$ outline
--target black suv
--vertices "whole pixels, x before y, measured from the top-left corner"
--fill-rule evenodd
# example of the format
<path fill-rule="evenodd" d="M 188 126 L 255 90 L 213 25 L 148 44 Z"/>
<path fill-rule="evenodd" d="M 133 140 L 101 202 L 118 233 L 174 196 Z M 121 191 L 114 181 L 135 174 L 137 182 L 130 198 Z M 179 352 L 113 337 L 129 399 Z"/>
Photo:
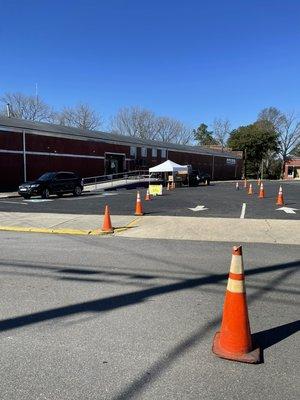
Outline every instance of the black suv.
<path fill-rule="evenodd" d="M 59 196 L 68 193 L 73 193 L 74 196 L 78 196 L 81 195 L 83 188 L 83 180 L 75 174 L 71 172 L 47 172 L 34 181 L 24 183 L 19 186 L 18 192 L 23 198 L 28 199 L 32 196 L 41 195 L 42 198 L 47 199 L 51 194 L 55 194 Z"/>
<path fill-rule="evenodd" d="M 189 174 L 189 185 L 192 186 L 198 186 L 200 182 L 201 183 L 205 183 L 207 185 L 211 184 L 210 183 L 211 177 L 208 173 L 202 172 L 199 170 L 191 170 Z"/>

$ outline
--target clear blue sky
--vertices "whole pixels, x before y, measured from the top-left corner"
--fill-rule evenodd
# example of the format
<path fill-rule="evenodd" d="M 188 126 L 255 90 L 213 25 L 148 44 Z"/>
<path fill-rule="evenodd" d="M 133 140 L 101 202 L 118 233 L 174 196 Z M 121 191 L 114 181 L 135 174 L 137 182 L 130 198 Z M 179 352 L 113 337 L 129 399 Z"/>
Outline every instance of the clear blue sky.
<path fill-rule="evenodd" d="M 300 0 L 211 0 L 207 1 L 143 0 L 0 0 L 0 93 L 18 91 L 34 94 L 37 81 L 40 96 L 57 108 L 66 105 L 73 105 L 80 101 L 90 103 L 107 121 L 120 107 L 138 105 L 154 110 L 157 114 L 173 116 L 194 127 L 201 122 L 211 123 L 215 117 L 229 118 L 233 126 L 250 123 L 255 119 L 259 110 L 272 105 L 285 111 L 293 110 L 300 114 Z"/>

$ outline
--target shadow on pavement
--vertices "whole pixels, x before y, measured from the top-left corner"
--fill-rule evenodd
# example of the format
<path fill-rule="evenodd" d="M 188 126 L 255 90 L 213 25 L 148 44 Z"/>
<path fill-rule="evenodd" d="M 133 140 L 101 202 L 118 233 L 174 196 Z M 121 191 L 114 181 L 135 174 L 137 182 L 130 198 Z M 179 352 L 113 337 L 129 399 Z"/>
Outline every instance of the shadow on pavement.
<path fill-rule="evenodd" d="M 78 313 L 89 312 L 107 312 L 111 310 L 143 302 L 151 297 L 157 296 L 182 290 L 190 289 L 204 285 L 211 284 L 216 284 L 227 279 L 228 273 L 222 274 L 211 274 L 207 276 L 191 279 L 187 279 L 171 284 L 153 287 L 128 293 L 75 304 L 51 309 L 22 316 L 9 318 L 5 320 L 0 321 L 0 332 L 18 328 L 46 321 L 64 317 Z M 272 286 L 272 281 L 268 284 L 266 288 L 260 288 L 257 295 L 254 294 L 248 298 L 250 299 L 254 298 L 273 288 L 275 284 L 282 282 L 287 276 L 293 273 L 300 264 L 300 260 L 283 264 L 278 264 L 265 267 L 257 268 L 248 271 L 247 275 L 259 274 L 279 270 L 283 270 L 283 276 L 276 277 Z"/>
<path fill-rule="evenodd" d="M 0 331 L 5 331 L 35 324 L 40 322 L 62 318 L 79 313 L 89 312 L 96 313 L 106 312 L 146 301 L 151 297 L 163 295 L 169 293 L 193 288 L 209 284 L 215 284 L 225 280 L 229 274 L 214 274 L 194 279 L 188 279 L 175 283 L 154 287 L 132 292 L 99 299 L 51 309 L 0 321 Z M 212 329 L 217 327 L 220 321 L 220 315 L 217 316 L 168 351 L 145 371 L 125 387 L 112 400 L 123 400 L 136 398 L 148 386 L 154 381 L 177 359 L 192 348 L 201 342 Z M 256 268 L 248 271 L 248 275 L 260 274 L 278 270 L 281 271 L 280 275 L 269 281 L 266 287 L 261 287 L 254 293 L 248 297 L 248 304 L 263 296 L 265 292 L 275 287 L 282 282 L 290 275 L 295 272 L 300 264 L 298 261 L 283 264 L 278 264 L 260 268 Z M 296 321 L 281 326 L 254 334 L 254 340 L 259 343 L 262 349 L 265 349 L 293 334 L 299 330 L 300 321 Z"/>
<path fill-rule="evenodd" d="M 292 335 L 300 330 L 300 320 L 296 320 L 296 321 L 266 330 L 258 332 L 253 335 L 253 339 L 255 343 L 256 343 L 260 346 L 262 350 L 264 350 L 283 340 Z"/>

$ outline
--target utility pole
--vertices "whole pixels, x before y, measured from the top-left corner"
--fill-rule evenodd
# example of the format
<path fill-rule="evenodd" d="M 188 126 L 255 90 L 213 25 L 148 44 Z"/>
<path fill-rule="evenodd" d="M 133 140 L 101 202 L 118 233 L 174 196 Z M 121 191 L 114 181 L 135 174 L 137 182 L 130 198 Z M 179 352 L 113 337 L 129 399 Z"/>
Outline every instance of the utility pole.
<path fill-rule="evenodd" d="M 10 118 L 12 113 L 11 112 L 11 108 L 9 103 L 6 104 L 7 117 Z"/>
<path fill-rule="evenodd" d="M 247 150 L 245 147 L 244 154 L 244 177 L 246 180 L 247 176 L 246 168 L 247 166 Z"/>
<path fill-rule="evenodd" d="M 38 85 L 36 82 L 35 87 L 35 91 L 36 105 L 37 107 L 38 101 Z"/>

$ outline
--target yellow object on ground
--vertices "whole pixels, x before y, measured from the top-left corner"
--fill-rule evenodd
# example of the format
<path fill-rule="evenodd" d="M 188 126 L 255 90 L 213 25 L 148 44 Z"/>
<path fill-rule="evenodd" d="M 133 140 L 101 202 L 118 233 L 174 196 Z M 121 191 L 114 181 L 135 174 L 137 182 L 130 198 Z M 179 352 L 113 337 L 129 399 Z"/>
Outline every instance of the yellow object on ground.
<path fill-rule="evenodd" d="M 163 186 L 161 185 L 149 185 L 149 191 L 150 195 L 156 196 L 157 195 L 162 195 Z"/>

